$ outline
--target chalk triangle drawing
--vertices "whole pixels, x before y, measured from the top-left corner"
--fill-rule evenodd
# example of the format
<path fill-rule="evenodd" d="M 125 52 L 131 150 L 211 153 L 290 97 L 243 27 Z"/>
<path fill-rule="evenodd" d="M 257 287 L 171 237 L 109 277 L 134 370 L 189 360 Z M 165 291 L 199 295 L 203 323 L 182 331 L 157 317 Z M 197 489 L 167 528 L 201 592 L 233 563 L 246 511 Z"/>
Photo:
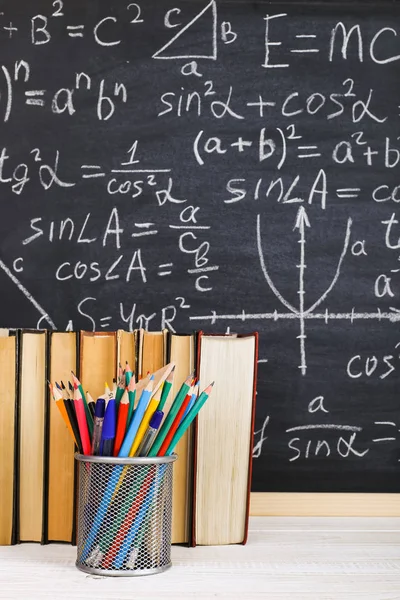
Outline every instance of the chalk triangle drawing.
<path fill-rule="evenodd" d="M 200 59 L 217 60 L 217 11 L 216 0 L 211 0 L 212 1 L 188 23 L 168 42 L 152 56 L 152 58 L 165 60 L 184 59 Z M 185 54 L 173 55 L 173 46 L 176 41 L 197 22 L 205 15 L 207 16 L 211 13 L 212 19 L 212 25 L 210 33 L 211 37 L 210 52 L 203 54 Z M 189 39 L 187 44 L 188 48 L 190 44 L 190 39 Z"/>

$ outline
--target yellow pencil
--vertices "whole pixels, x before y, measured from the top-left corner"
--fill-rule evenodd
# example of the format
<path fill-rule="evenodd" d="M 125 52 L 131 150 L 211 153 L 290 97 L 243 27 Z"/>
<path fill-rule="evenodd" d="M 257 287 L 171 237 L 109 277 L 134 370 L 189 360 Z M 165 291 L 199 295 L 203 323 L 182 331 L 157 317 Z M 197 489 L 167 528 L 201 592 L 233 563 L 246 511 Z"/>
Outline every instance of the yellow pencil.
<path fill-rule="evenodd" d="M 150 421 L 160 402 L 162 391 L 162 385 L 160 387 L 151 399 L 142 419 L 133 443 L 129 453 L 129 457 L 134 457 L 145 434 L 148 428 Z"/>

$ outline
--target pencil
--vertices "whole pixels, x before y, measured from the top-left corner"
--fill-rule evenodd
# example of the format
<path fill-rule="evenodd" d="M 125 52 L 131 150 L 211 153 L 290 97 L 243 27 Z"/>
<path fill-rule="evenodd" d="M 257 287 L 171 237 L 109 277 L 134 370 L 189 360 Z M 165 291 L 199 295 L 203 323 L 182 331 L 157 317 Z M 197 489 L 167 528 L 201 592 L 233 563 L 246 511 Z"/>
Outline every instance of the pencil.
<path fill-rule="evenodd" d="M 64 399 L 67 399 L 71 398 L 70 392 L 69 391 L 65 385 L 64 385 L 63 381 L 60 381 L 62 389 L 62 391 Z"/>
<path fill-rule="evenodd" d="M 83 454 L 82 442 L 81 441 L 78 424 L 74 404 L 74 400 L 70 398 L 64 400 L 64 404 L 74 433 L 74 437 L 76 442 L 76 445 L 80 454 Z"/>
<path fill-rule="evenodd" d="M 132 370 L 128 362 L 126 362 L 125 373 L 125 385 L 128 386 L 132 377 Z"/>
<path fill-rule="evenodd" d="M 129 407 L 129 397 L 127 389 L 126 389 L 123 395 L 119 406 L 117 424 L 116 435 L 114 443 L 113 456 L 117 457 L 123 441 L 126 431 L 127 422 Z"/>
<path fill-rule="evenodd" d="M 202 392 L 190 411 L 183 420 L 179 426 L 172 439 L 166 451 L 165 455 L 167 456 L 172 454 L 177 444 L 188 428 L 210 395 L 214 384 L 213 382 Z"/>
<path fill-rule="evenodd" d="M 142 419 L 146 410 L 149 401 L 152 394 L 153 386 L 153 380 L 151 379 L 142 393 L 139 400 L 138 404 L 122 445 L 118 456 L 124 457 L 128 457 L 130 451 Z"/>
<path fill-rule="evenodd" d="M 162 387 L 162 393 L 160 403 L 158 409 L 158 410 L 162 411 L 168 398 L 170 390 L 171 390 L 174 376 L 175 366 L 174 366 L 171 371 L 164 383 Z"/>
<path fill-rule="evenodd" d="M 193 379 L 193 374 L 191 374 L 182 385 L 171 407 L 169 412 L 164 421 L 150 450 L 148 453 L 148 457 L 153 457 L 157 456 L 157 454 L 174 419 L 182 404 L 191 386 Z"/>
<path fill-rule="evenodd" d="M 87 390 L 86 396 L 88 404 L 89 409 L 91 413 L 93 419 L 94 419 L 95 409 L 95 404 L 96 404 L 93 398 Z"/>
<path fill-rule="evenodd" d="M 74 432 L 66 409 L 64 403 L 63 395 L 61 391 L 53 386 L 49 381 L 48 383 L 50 392 L 63 419 L 76 445 L 77 445 Z"/>
<path fill-rule="evenodd" d="M 139 427 L 133 443 L 129 453 L 130 458 L 131 457 L 135 456 L 145 434 L 147 430 L 151 419 L 153 415 L 157 409 L 160 402 L 161 394 L 161 387 L 150 400 Z"/>
<path fill-rule="evenodd" d="M 189 391 L 185 398 L 176 415 L 169 429 L 159 450 L 156 456 L 164 456 L 167 449 L 177 429 L 188 406 L 191 401 L 193 393 L 193 386 Z"/>
<path fill-rule="evenodd" d="M 79 389 L 80 394 L 82 402 L 86 416 L 87 426 L 92 437 L 93 433 L 93 418 L 89 409 L 83 389 L 82 385 L 74 373 L 71 370 L 73 380 L 74 390 Z M 75 400 L 75 393 L 74 398 Z"/>
<path fill-rule="evenodd" d="M 134 412 L 134 407 L 136 395 L 136 386 L 135 375 L 133 374 L 128 387 L 129 403 L 129 408 L 127 422 L 127 427 L 129 427 L 130 423 L 131 423 Z"/>
<path fill-rule="evenodd" d="M 89 432 L 88 425 L 85 414 L 85 410 L 82 396 L 79 388 L 77 387 L 74 392 L 74 404 L 78 423 L 83 450 L 84 455 L 91 455 L 91 445 Z"/>

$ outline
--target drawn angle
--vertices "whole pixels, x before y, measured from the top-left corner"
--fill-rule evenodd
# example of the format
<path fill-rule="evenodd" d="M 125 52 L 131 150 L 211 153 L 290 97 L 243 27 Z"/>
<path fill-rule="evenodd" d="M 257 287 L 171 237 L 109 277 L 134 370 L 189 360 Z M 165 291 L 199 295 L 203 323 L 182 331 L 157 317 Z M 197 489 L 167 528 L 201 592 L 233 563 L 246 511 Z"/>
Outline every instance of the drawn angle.
<path fill-rule="evenodd" d="M 52 328 L 54 330 L 58 329 L 51 319 L 48 314 L 34 298 L 18 279 L 10 270 L 1 259 L 0 261 L 0 267 L 23 294 L 33 306 L 37 309 L 40 314 L 42 319 L 46 321 Z"/>
<path fill-rule="evenodd" d="M 152 58 L 165 60 L 184 59 L 200 59 L 217 60 L 217 11 L 216 0 L 210 0 L 212 1 L 188 23 L 178 31 L 176 35 L 152 56 Z M 207 32 L 206 42 L 209 46 L 204 53 L 182 54 L 182 48 L 193 46 L 193 40 L 190 29 L 200 21 L 209 27 L 209 35 Z M 174 45 L 179 40 L 178 48 L 176 49 L 177 53 L 174 55 Z M 188 32 L 187 40 L 185 40 L 184 32 Z M 211 22 L 207 25 L 207 19 Z"/>

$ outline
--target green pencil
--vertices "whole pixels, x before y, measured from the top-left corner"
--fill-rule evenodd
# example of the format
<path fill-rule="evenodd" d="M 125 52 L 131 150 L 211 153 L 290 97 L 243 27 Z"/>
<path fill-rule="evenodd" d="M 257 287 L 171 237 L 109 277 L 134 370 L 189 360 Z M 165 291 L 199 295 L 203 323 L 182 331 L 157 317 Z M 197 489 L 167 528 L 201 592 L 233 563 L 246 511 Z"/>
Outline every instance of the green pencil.
<path fill-rule="evenodd" d="M 133 374 L 132 371 L 127 361 L 126 363 L 125 374 L 125 383 L 126 387 L 128 387 Z"/>
<path fill-rule="evenodd" d="M 213 382 L 202 392 L 191 409 L 186 416 L 182 421 L 174 435 L 167 450 L 165 454 L 167 456 L 172 454 L 177 444 L 188 428 L 208 398 L 211 393 L 214 383 Z"/>
<path fill-rule="evenodd" d="M 170 390 L 171 390 L 172 386 L 173 378 L 174 376 L 175 366 L 174 366 L 171 371 L 164 383 L 163 385 L 161 398 L 160 403 L 158 409 L 162 411 L 168 398 Z"/>
<path fill-rule="evenodd" d="M 129 403 L 129 407 L 127 421 L 127 428 L 128 428 L 133 416 L 134 412 L 134 407 L 136 395 L 136 385 L 135 376 L 133 373 L 129 383 L 128 389 Z"/>
<path fill-rule="evenodd" d="M 164 421 L 150 450 L 147 456 L 149 457 L 153 457 L 157 456 L 157 454 L 167 434 L 169 429 L 177 414 L 187 394 L 190 389 L 193 378 L 193 374 L 191 374 L 182 385 L 180 390 L 177 395 L 171 407 L 167 416 Z"/>

